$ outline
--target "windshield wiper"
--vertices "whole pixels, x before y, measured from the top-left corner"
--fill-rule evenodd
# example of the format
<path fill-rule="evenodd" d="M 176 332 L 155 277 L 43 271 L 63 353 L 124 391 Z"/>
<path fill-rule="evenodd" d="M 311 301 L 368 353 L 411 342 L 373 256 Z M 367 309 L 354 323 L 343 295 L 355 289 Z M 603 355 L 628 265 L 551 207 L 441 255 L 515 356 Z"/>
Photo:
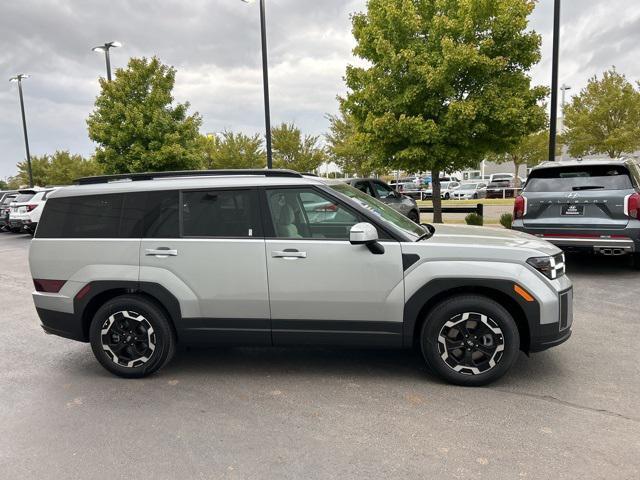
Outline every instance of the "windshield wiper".
<path fill-rule="evenodd" d="M 602 189 L 606 188 L 604 186 L 592 185 L 586 185 L 582 186 L 575 186 L 571 189 L 574 191 L 589 190 L 598 189 Z"/>
<path fill-rule="evenodd" d="M 427 230 L 427 232 L 419 237 L 416 241 L 419 241 L 427 239 L 432 237 L 435 231 L 435 227 L 433 225 L 429 224 L 421 224 L 421 226 Z"/>

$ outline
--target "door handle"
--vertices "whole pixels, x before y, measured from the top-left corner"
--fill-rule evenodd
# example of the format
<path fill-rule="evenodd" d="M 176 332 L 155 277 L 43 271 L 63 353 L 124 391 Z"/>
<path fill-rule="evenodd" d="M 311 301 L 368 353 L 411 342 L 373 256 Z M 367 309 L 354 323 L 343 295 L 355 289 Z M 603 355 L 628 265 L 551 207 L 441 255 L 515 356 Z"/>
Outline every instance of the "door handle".
<path fill-rule="evenodd" d="M 165 247 L 161 247 L 157 249 L 145 249 L 145 256 L 154 256 L 158 258 L 167 258 L 170 256 L 178 256 L 178 251 L 174 249 L 170 249 Z"/>
<path fill-rule="evenodd" d="M 272 251 L 272 258 L 297 259 L 302 259 L 307 257 L 307 252 L 301 252 L 297 250 L 293 249 L 286 249 L 283 251 Z"/>

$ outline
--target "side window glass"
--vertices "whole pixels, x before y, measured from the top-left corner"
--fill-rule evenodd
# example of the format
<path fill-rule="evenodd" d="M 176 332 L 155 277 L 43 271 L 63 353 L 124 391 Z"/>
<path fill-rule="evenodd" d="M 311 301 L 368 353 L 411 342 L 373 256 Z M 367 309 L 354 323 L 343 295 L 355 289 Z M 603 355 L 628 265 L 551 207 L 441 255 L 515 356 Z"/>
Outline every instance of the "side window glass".
<path fill-rule="evenodd" d="M 38 230 L 38 236 L 42 238 L 120 238 L 120 227 L 123 199 L 123 194 L 106 194 L 102 195 L 67 197 L 49 200 L 42 217 Z"/>
<path fill-rule="evenodd" d="M 371 196 L 375 196 L 370 186 L 370 182 L 359 182 L 354 185 L 354 186 L 359 190 Z"/>
<path fill-rule="evenodd" d="M 257 237 L 262 236 L 257 197 L 257 192 L 253 190 L 209 190 L 207 191 L 189 191 L 183 192 L 183 203 L 182 207 L 183 223 L 183 235 L 189 237 Z"/>
<path fill-rule="evenodd" d="M 145 202 L 143 222 L 142 229 L 146 238 L 175 238 L 179 237 L 179 191 L 159 191 L 157 192 L 148 192 Z"/>
<path fill-rule="evenodd" d="M 392 189 L 383 184 L 377 182 L 373 182 L 374 187 L 376 191 L 378 197 L 382 199 L 386 198 L 390 196 L 392 192 Z"/>
<path fill-rule="evenodd" d="M 325 196 L 313 189 L 276 189 L 267 191 L 268 206 L 276 237 L 281 238 L 333 239 L 348 240 L 351 227 L 362 220 L 356 215 L 329 197 Z"/>

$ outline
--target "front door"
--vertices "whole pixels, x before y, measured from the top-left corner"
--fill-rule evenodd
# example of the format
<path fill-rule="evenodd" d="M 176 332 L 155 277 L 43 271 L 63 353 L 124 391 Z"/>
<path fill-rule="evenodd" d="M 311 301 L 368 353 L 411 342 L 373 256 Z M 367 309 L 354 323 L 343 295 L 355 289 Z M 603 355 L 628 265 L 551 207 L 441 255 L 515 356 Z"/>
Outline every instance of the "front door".
<path fill-rule="evenodd" d="M 156 282 L 169 286 L 180 302 L 182 317 L 176 325 L 179 338 L 189 343 L 271 345 L 271 340 L 265 247 L 256 189 L 211 189 L 181 192 L 178 200 L 178 192 L 157 200 L 157 204 L 146 209 L 152 213 L 140 249 L 140 282 Z"/>
<path fill-rule="evenodd" d="M 266 240 L 266 247 L 273 344 L 377 345 L 400 346 L 402 341 L 402 328 L 404 297 L 402 258 L 400 244 L 393 240 L 380 240 L 386 251 L 381 255 L 373 255 L 365 245 L 350 245 L 349 234 L 352 226 L 367 219 L 341 202 L 320 189 L 295 187 L 266 189 L 266 228 L 271 231 Z"/>

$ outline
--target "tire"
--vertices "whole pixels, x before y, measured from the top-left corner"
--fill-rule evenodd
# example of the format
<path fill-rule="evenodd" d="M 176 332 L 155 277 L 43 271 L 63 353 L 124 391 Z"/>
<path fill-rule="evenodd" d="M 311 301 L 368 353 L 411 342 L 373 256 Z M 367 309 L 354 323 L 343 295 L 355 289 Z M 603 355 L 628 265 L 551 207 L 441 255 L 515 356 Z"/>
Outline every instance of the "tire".
<path fill-rule="evenodd" d="M 418 212 L 414 210 L 413 210 L 409 212 L 407 216 L 410 220 L 417 224 L 421 223 L 420 222 L 420 216 Z"/>
<path fill-rule="evenodd" d="M 422 327 L 420 341 L 422 352 L 429 369 L 448 382 L 463 386 L 480 386 L 488 384 L 503 376 L 510 368 L 518 357 L 520 346 L 520 335 L 514 320 L 507 310 L 494 300 L 480 295 L 458 295 L 440 302 L 429 312 Z M 470 336 L 466 337 L 464 331 L 457 326 L 462 326 Z M 474 346 L 468 348 L 472 341 Z"/>
<path fill-rule="evenodd" d="M 175 353 L 176 339 L 174 331 L 166 314 L 157 304 L 137 295 L 123 295 L 110 300 L 100 307 L 93 318 L 90 328 L 90 341 L 93 352 L 96 358 L 104 368 L 115 375 L 126 378 L 139 378 L 147 376 L 157 371 L 169 362 Z"/>
<path fill-rule="evenodd" d="M 479 198 L 477 193 L 473 195 L 473 199 L 478 199 Z"/>
<path fill-rule="evenodd" d="M 448 193 L 446 193 L 444 197 L 445 200 L 449 200 L 450 198 L 450 194 Z"/>

